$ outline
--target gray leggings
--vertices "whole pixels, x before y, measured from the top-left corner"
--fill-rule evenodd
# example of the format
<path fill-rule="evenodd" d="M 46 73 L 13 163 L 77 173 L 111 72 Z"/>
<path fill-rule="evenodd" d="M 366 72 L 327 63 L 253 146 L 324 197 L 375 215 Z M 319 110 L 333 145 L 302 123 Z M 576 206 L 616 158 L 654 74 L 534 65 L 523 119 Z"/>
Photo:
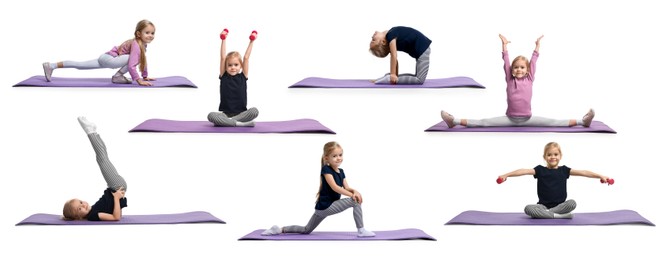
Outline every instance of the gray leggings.
<path fill-rule="evenodd" d="M 431 50 L 429 46 L 425 51 L 416 61 L 416 74 L 402 74 L 398 75 L 398 80 L 397 84 L 423 84 L 426 79 L 429 69 L 429 58 Z M 390 84 L 390 75 L 386 73 L 386 75 L 376 80 L 375 83 L 380 84 Z"/>
<path fill-rule="evenodd" d="M 128 54 L 121 55 L 114 57 L 110 55 L 105 53 L 105 54 L 100 55 L 98 59 L 80 62 L 76 61 L 63 61 L 63 68 L 74 68 L 82 70 L 94 69 L 107 68 L 115 69 L 116 68 L 120 68 L 118 72 L 121 74 L 124 74 L 128 72 L 128 66 L 127 66 L 129 58 Z"/>
<path fill-rule="evenodd" d="M 467 127 L 496 127 L 519 126 L 543 126 L 552 127 L 569 126 L 569 120 L 561 120 L 542 117 L 537 116 L 525 117 L 518 117 L 500 116 L 502 117 L 497 117 L 477 120 L 467 119 Z"/>
<path fill-rule="evenodd" d="M 294 233 L 309 234 L 327 217 L 341 212 L 349 208 L 353 207 L 353 214 L 355 222 L 357 228 L 361 228 L 364 227 L 363 223 L 362 210 L 360 205 L 351 198 L 345 198 L 336 201 L 332 204 L 325 210 L 316 210 L 306 226 L 300 226 L 296 225 L 288 226 L 283 227 L 283 233 Z"/>
<path fill-rule="evenodd" d="M 127 190 L 127 185 L 123 177 L 118 174 L 115 168 L 109 159 L 107 153 L 106 146 L 100 137 L 98 133 L 92 133 L 87 135 L 91 143 L 96 154 L 96 159 L 99 166 L 102 174 L 107 184 L 107 187 L 112 189 L 117 190 L 121 188 Z"/>
<path fill-rule="evenodd" d="M 572 212 L 576 207 L 576 203 L 574 200 L 570 199 L 554 207 L 549 209 L 545 206 L 541 204 L 530 204 L 525 207 L 524 212 L 529 216 L 533 218 L 542 218 L 544 219 L 549 218 L 554 218 L 554 214 L 564 214 Z"/>

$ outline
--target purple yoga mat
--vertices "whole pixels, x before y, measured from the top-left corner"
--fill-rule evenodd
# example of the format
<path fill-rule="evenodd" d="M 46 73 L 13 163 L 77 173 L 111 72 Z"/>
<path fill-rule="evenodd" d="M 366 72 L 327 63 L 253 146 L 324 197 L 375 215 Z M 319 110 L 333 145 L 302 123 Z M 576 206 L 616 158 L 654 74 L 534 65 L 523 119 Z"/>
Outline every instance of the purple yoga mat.
<path fill-rule="evenodd" d="M 469 128 L 458 125 L 453 128 L 448 128 L 445 122 L 442 121 L 425 130 L 425 132 L 550 132 L 573 133 L 585 132 L 598 133 L 618 133 L 602 122 L 598 121 L 593 121 L 589 127 L 578 126 L 570 127 L 475 127 Z"/>
<path fill-rule="evenodd" d="M 62 220 L 60 215 L 38 213 L 32 215 L 20 222 L 16 224 L 16 226 L 23 225 L 110 225 L 133 224 L 175 224 L 198 223 L 218 223 L 225 224 L 225 222 L 209 213 L 202 211 L 195 211 L 186 213 L 166 214 L 140 215 L 123 215 L 120 221 L 89 221 L 85 220 L 71 221 Z"/>
<path fill-rule="evenodd" d="M 609 225 L 632 224 L 639 224 L 655 226 L 653 223 L 646 219 L 636 212 L 631 210 L 616 210 L 618 211 L 587 213 L 573 213 L 573 219 L 533 219 L 523 213 L 501 213 L 478 211 L 466 211 L 461 213 L 445 224 L 492 225 Z"/>
<path fill-rule="evenodd" d="M 68 78 L 52 77 L 51 82 L 47 82 L 44 76 L 33 76 L 12 86 L 15 87 L 60 87 L 83 88 L 155 88 L 174 87 L 197 88 L 191 81 L 184 77 L 176 76 L 158 78 L 154 81 L 150 81 L 154 86 L 141 86 L 136 83 L 130 84 L 116 84 L 111 82 L 111 78 Z"/>
<path fill-rule="evenodd" d="M 434 79 L 428 79 L 421 85 L 376 84 L 373 83 L 368 80 L 352 79 L 334 79 L 315 77 L 310 77 L 302 80 L 288 87 L 291 88 L 456 88 L 460 87 L 479 88 L 485 88 L 485 87 L 469 77 L 458 77 Z"/>
<path fill-rule="evenodd" d="M 215 127 L 212 122 L 204 121 L 183 121 L 159 119 L 150 119 L 145 121 L 128 132 L 169 132 L 192 133 L 315 133 L 334 134 L 336 133 L 315 120 L 311 119 L 302 119 L 286 121 L 260 122 L 255 122 L 255 127 Z"/>
<path fill-rule="evenodd" d="M 320 240 L 387 240 L 431 240 L 436 241 L 436 239 L 419 229 L 406 229 L 386 231 L 374 231 L 377 236 L 371 237 L 357 237 L 357 232 L 313 232 L 310 234 L 284 234 L 269 236 L 264 236 L 260 234 L 265 230 L 260 229 L 252 232 L 237 240 L 289 240 L 296 241 L 313 240 L 311 241 Z"/>

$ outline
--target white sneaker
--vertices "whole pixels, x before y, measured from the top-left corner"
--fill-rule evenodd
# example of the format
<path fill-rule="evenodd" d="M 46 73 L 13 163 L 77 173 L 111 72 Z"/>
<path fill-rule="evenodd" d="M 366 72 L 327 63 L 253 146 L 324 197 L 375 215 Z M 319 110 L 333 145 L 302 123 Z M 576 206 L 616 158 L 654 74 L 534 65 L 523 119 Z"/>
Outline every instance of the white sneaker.
<path fill-rule="evenodd" d="M 131 84 L 132 82 L 132 81 L 124 76 L 119 74 L 115 74 L 111 79 L 112 83 L 119 84 Z"/>
<path fill-rule="evenodd" d="M 51 81 L 51 77 L 53 70 L 48 62 L 44 62 L 42 65 L 43 67 L 45 77 L 47 82 L 49 82 Z"/>

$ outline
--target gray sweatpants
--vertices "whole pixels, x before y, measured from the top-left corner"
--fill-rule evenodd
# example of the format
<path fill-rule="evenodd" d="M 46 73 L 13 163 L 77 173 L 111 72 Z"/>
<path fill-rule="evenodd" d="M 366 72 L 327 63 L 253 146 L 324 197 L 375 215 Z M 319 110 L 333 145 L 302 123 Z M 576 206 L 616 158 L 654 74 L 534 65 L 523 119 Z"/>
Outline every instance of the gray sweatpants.
<path fill-rule="evenodd" d="M 283 233 L 294 233 L 309 234 L 327 217 L 341 212 L 349 208 L 353 207 L 353 214 L 355 222 L 357 228 L 361 228 L 364 227 L 363 223 L 362 210 L 360 205 L 351 198 L 345 198 L 336 201 L 332 204 L 325 210 L 316 210 L 306 226 L 300 226 L 296 225 L 288 226 L 283 227 Z"/>
<path fill-rule="evenodd" d="M 554 127 L 569 126 L 569 119 L 561 120 L 542 117 L 537 116 L 525 117 L 516 117 L 502 116 L 498 117 L 476 120 L 477 119 L 467 119 L 467 127 L 496 127 L 519 126 L 532 126 L 536 127 L 541 126 Z"/>
<path fill-rule="evenodd" d="M 429 58 L 431 50 L 429 46 L 425 51 L 416 61 L 416 74 L 402 74 L 398 75 L 398 80 L 397 84 L 422 84 L 425 82 L 429 69 Z M 379 84 L 390 84 L 390 74 L 386 74 L 386 75 L 374 81 Z"/>
<path fill-rule="evenodd" d="M 96 154 L 96 159 L 99 166 L 102 174 L 107 184 L 107 187 L 116 190 L 123 188 L 123 189 L 127 190 L 127 185 L 123 177 L 118 174 L 115 168 L 109 159 L 107 153 L 106 146 L 99 135 L 96 133 L 92 133 L 87 135 L 91 143 Z"/>
<path fill-rule="evenodd" d="M 118 73 L 123 74 L 128 73 L 128 66 L 129 54 L 121 55 L 114 57 L 106 53 L 101 55 L 100 55 L 98 59 L 80 62 L 78 61 L 63 61 L 63 68 L 74 68 L 82 70 L 94 69 L 107 68 L 115 69 L 116 68 L 120 68 Z"/>
<path fill-rule="evenodd" d="M 576 207 L 576 203 L 574 200 L 570 199 L 554 207 L 549 209 L 545 206 L 541 204 L 530 204 L 525 207 L 524 212 L 529 216 L 533 218 L 541 218 L 546 219 L 546 218 L 550 219 L 554 218 L 554 213 L 559 214 L 564 214 L 572 212 Z"/>

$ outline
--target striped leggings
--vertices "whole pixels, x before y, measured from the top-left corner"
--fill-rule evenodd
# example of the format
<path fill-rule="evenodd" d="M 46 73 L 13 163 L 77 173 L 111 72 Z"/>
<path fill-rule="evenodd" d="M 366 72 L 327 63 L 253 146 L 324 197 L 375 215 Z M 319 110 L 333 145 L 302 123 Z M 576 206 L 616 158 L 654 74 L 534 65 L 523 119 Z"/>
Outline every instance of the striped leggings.
<path fill-rule="evenodd" d="M 426 79 L 429 69 L 429 58 L 431 50 L 429 46 L 425 51 L 416 61 L 416 74 L 402 74 L 398 75 L 398 80 L 397 84 L 423 84 Z M 374 81 L 379 84 L 390 84 L 390 74 L 386 74 L 386 75 Z"/>
<path fill-rule="evenodd" d="M 316 210 L 306 226 L 300 226 L 296 225 L 288 226 L 283 227 L 283 233 L 294 233 L 309 234 L 327 217 L 341 212 L 349 208 L 353 207 L 353 215 L 357 228 L 361 228 L 364 227 L 363 223 L 362 210 L 360 205 L 351 198 L 345 198 L 336 201 L 331 204 L 327 209 L 323 210 Z"/>
<path fill-rule="evenodd" d="M 96 159 L 99 166 L 102 174 L 107 184 L 107 187 L 115 190 L 122 189 L 127 190 L 127 185 L 123 177 L 118 174 L 115 168 L 109 159 L 107 153 L 106 146 L 100 136 L 96 133 L 92 133 L 87 135 L 91 143 L 96 154 Z"/>
<path fill-rule="evenodd" d="M 533 218 L 537 218 L 550 219 L 554 218 L 554 213 L 559 214 L 564 214 L 572 212 L 576 207 L 576 203 L 572 198 L 552 208 L 548 209 L 545 205 L 539 204 L 530 204 L 525 207 L 524 212 L 529 216 Z"/>

